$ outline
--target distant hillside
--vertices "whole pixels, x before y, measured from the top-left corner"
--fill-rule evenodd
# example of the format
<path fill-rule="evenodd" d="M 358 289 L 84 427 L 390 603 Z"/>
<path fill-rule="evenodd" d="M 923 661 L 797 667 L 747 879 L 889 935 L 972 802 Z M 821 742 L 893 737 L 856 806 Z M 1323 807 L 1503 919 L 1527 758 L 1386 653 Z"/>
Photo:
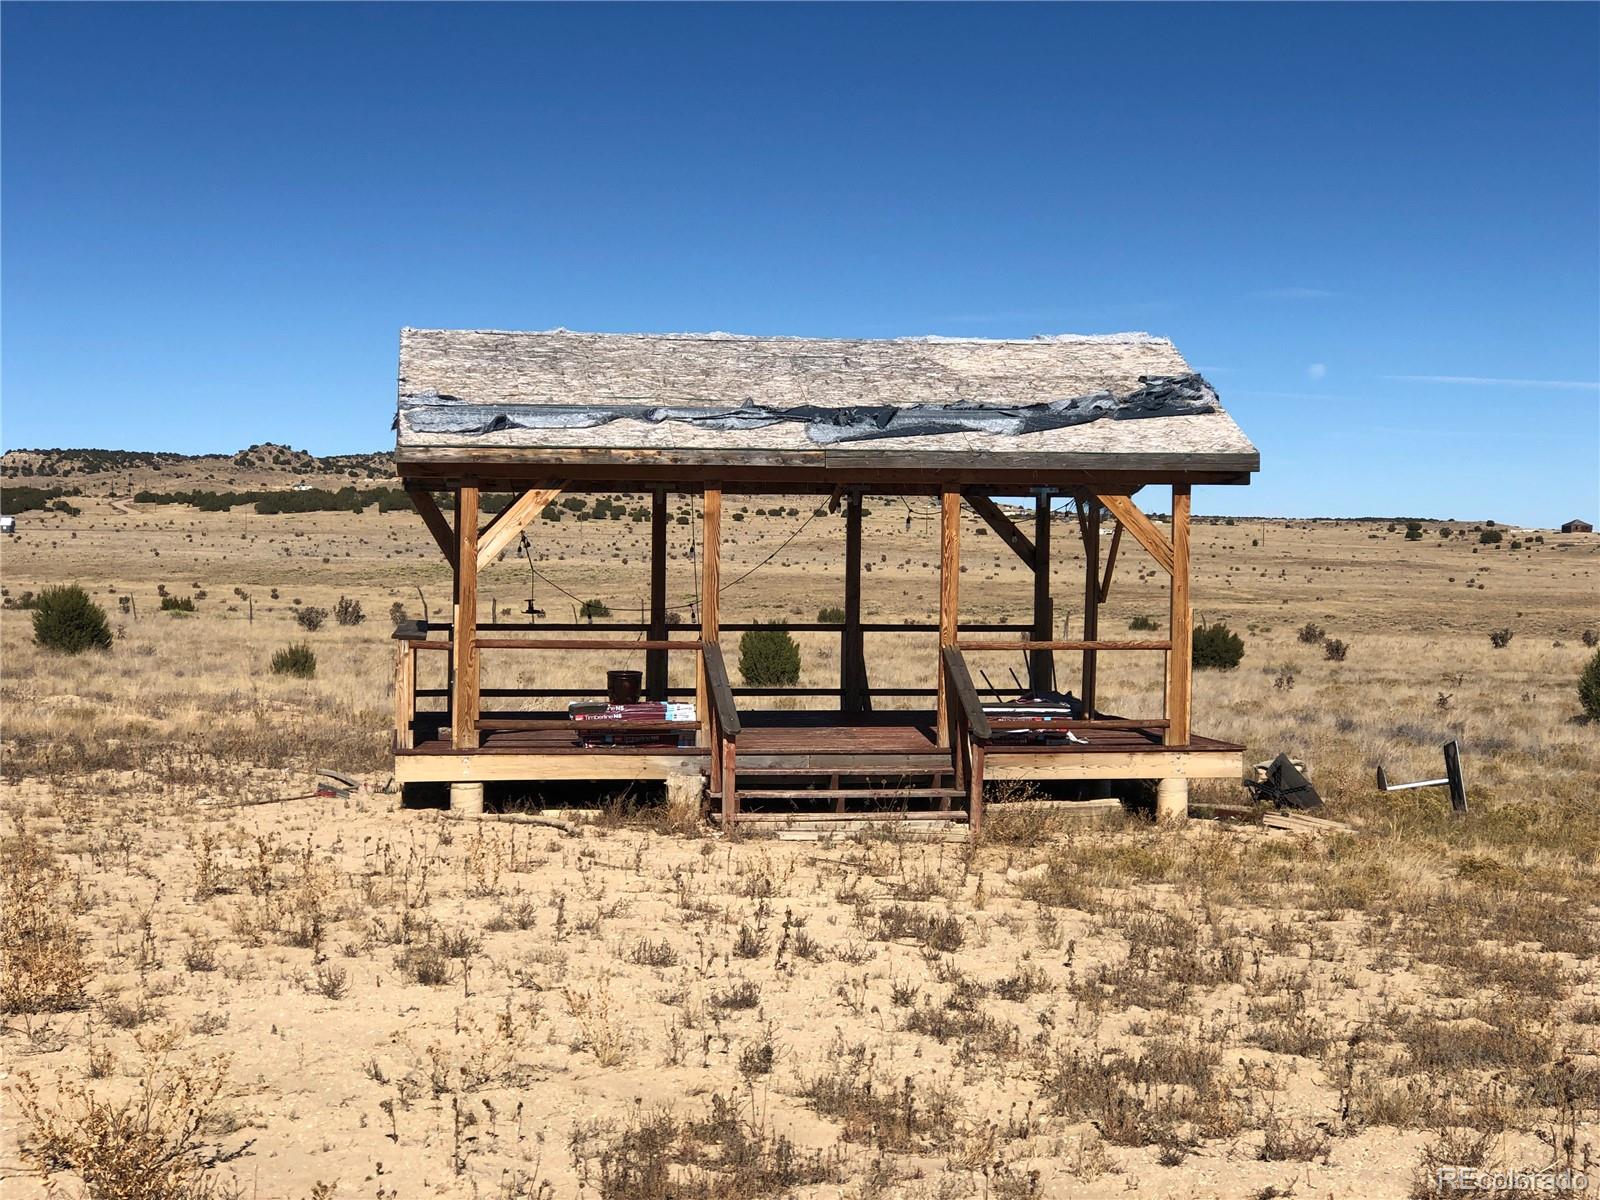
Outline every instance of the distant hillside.
<path fill-rule="evenodd" d="M 387 452 L 321 457 L 280 444 L 256 444 L 231 455 L 189 455 L 167 452 L 91 449 L 26 449 L 9 451 L 0 457 L 0 481 L 13 485 L 49 486 L 87 495 L 126 495 L 139 490 L 206 487 L 215 490 L 268 490 L 291 487 L 300 482 L 322 487 L 395 483 L 393 456 Z"/>

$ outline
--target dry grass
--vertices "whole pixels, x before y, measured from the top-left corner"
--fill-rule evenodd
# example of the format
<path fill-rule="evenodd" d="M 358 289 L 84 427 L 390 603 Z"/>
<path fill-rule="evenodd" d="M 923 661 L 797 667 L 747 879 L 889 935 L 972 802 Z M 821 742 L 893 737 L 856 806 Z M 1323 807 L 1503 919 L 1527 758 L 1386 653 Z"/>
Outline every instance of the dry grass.
<path fill-rule="evenodd" d="M 116 508 L 90 497 L 80 518 L 31 515 L 5 562 L 10 593 L 77 578 L 110 608 L 119 635 L 110 654 L 59 660 L 31 646 L 25 614 L 0 612 L 5 717 L 0 874 L 7 1099 L 0 1146 L 7 1198 L 55 1185 L 109 1196 L 328 1195 L 970 1197 L 1287 1194 L 1406 1197 L 1436 1165 L 1594 1166 L 1600 1093 L 1599 730 L 1576 722 L 1573 688 L 1600 550 L 1551 538 L 1514 553 L 1350 523 L 1202 525 L 1196 530 L 1198 608 L 1245 634 L 1244 666 L 1197 679 L 1198 729 L 1303 757 L 1333 811 L 1361 833 L 1314 841 L 1208 821 L 1178 830 L 996 806 L 981 847 L 873 835 L 823 847 L 671 829 L 643 793 L 622 797 L 576 839 L 533 826 L 464 827 L 386 796 L 390 604 L 443 609 L 447 576 L 414 516 L 267 517 Z M 631 614 L 643 576 L 643 526 L 565 522 L 539 531 L 549 577 Z M 725 619 L 810 618 L 837 598 L 838 520 L 828 517 L 724 599 Z M 893 501 L 868 517 L 867 619 L 930 616 L 934 528 Z M 962 604 L 979 620 L 1024 612 L 1030 585 L 997 539 L 967 532 Z M 1437 793 L 1376 794 L 1371 773 L 1431 774 L 1446 736 L 1464 741 L 1473 813 L 1453 820 Z M 1164 610 L 1159 579 L 1127 555 L 1102 629 Z M 877 683 L 930 684 L 930 646 L 884 636 L 868 646 Z M 1108 705 L 1135 715 L 1156 710 L 1155 662 L 1102 663 Z M 728 579 L 755 564 L 795 522 L 754 514 L 729 525 Z M 348 798 L 220 807 L 301 793 L 319 765 L 356 771 L 374 790 Z M 341 594 L 363 603 L 365 624 L 301 632 L 291 600 L 330 609 Z M 271 675 L 270 654 L 293 637 L 311 641 L 320 666 L 311 681 Z M 483 616 L 526 595 L 526 569 L 511 561 L 487 575 Z M 806 683 L 836 676 L 837 644 L 802 634 Z M 195 616 L 158 615 L 156 585 L 201 598 Z M 537 668 L 567 687 L 599 669 L 569 657 Z M 1342 663 L 1298 635 L 1308 621 L 1349 644 Z M 670 568 L 674 595 L 693 593 L 682 547 Z M 535 669 L 490 656 L 491 684 Z M 1076 592 L 1070 553 L 1059 566 L 1064 617 Z"/>

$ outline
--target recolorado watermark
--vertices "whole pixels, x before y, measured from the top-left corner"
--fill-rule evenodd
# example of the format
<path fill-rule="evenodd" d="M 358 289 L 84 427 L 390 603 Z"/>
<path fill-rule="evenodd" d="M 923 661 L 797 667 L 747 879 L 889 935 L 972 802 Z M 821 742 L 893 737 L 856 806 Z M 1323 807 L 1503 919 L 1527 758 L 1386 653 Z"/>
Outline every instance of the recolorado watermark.
<path fill-rule="evenodd" d="M 1552 1164 L 1542 1168 L 1526 1169 L 1493 1169 L 1470 1166 L 1440 1166 L 1434 1173 L 1434 1189 L 1436 1193 L 1522 1194 L 1577 1195 L 1587 1193 L 1592 1182 L 1587 1174 L 1569 1167 L 1558 1168 Z"/>

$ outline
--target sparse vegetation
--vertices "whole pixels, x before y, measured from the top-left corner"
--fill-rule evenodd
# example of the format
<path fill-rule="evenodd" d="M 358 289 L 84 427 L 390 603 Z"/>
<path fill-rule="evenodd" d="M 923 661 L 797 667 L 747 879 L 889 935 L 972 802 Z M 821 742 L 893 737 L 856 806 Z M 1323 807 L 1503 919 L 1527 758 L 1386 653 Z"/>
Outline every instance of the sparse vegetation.
<path fill-rule="evenodd" d="M 1238 666 L 1244 655 L 1244 643 L 1242 638 L 1221 622 L 1197 625 L 1193 632 L 1192 658 L 1195 669 L 1232 670 Z"/>
<path fill-rule="evenodd" d="M 294 609 L 295 620 L 301 628 L 309 632 L 314 632 L 320 629 L 326 621 L 328 614 L 328 610 L 315 606 L 305 606 Z"/>
<path fill-rule="evenodd" d="M 764 628 L 748 630 L 741 635 L 739 646 L 739 669 L 745 685 L 760 687 L 793 685 L 798 682 L 801 668 L 801 657 L 799 647 L 787 630 L 779 624 Z"/>
<path fill-rule="evenodd" d="M 31 607 L 34 640 L 40 647 L 63 654 L 74 655 L 90 650 L 110 649 L 113 639 L 104 610 L 92 601 L 81 585 L 69 585 L 45 587 L 26 607 Z"/>
<path fill-rule="evenodd" d="M 271 660 L 271 670 L 275 674 L 307 679 L 315 676 L 317 663 L 316 656 L 307 643 L 293 643 L 275 652 Z"/>
<path fill-rule="evenodd" d="M 403 1170 L 453 1193 L 536 1200 L 572 1194 L 758 1198 L 815 1193 L 1018 1200 L 1061 1192 L 1211 1193 L 1240 1200 L 1274 1186 L 1358 1193 L 1375 1162 L 1404 1179 L 1413 1162 L 1543 1163 L 1596 1142 L 1594 870 L 1593 725 L 1573 720 L 1578 673 L 1600 694 L 1594 646 L 1580 651 L 1599 547 L 1474 556 L 1474 539 L 1369 539 L 1383 524 L 1196 524 L 1197 595 L 1250 643 L 1239 669 L 1197 674 L 1195 732 L 1245 742 L 1248 761 L 1298 753 L 1346 834 L 1275 834 L 1246 820 L 1154 827 L 1140 801 L 1089 816 L 1024 783 L 995 784 L 982 844 L 867 829 L 825 843 L 709 837 L 693 818 L 669 827 L 646 784 L 567 835 L 538 825 L 458 822 L 385 792 L 394 646 L 382 621 L 322 631 L 314 687 L 262 676 L 292 630 L 291 613 L 357 595 L 378 611 L 449 612 L 432 541 L 418 520 L 332 513 L 275 521 L 182 507 L 151 509 L 132 551 L 96 572 L 116 654 L 63 659 L 33 644 L 23 614 L 5 610 L 4 740 L 0 742 L 0 980 L 20 1161 L 70 1196 L 99 1181 L 149 1177 L 139 1146 L 180 1147 L 174 1196 L 404 1192 Z M 634 599 L 615 589 L 646 562 L 648 527 L 620 495 L 578 522 L 541 526 L 534 554 L 542 574 L 633 619 Z M 725 620 L 806 619 L 836 600 L 837 522 L 821 521 L 724 602 Z M 867 621 L 922 620 L 934 567 L 896 504 L 866 539 L 887 551 L 864 598 Z M 1032 582 L 998 537 L 964 542 L 963 606 L 976 622 L 1008 620 L 1029 604 Z M 1452 819 L 1439 792 L 1376 794 L 1371 761 L 1418 779 L 1457 730 L 1469 748 L 1473 812 Z M 31 536 L 8 546 L 6 598 L 14 603 L 104 548 Z M 1100 704 L 1107 713 L 1159 713 L 1158 654 L 1101 655 Z M 1165 577 L 1125 542 L 1102 631 L 1165 609 Z M 932 638 L 881 637 L 868 643 L 875 687 L 924 686 Z M 230 1051 L 235 1062 L 190 1139 L 176 1070 L 211 1072 Z M 792 630 L 805 687 L 836 683 L 838 635 Z M 534 666 L 541 685 L 593 687 L 602 655 L 546 656 Z M 593 802 L 576 789 L 531 787 L 490 797 L 507 814 Z M 482 611 L 521 609 L 527 566 L 508 560 L 487 576 Z M 162 1103 L 144 1140 L 146 1047 L 170 1042 Z M 771 538 L 781 497 L 765 497 L 726 552 L 744 570 L 753 530 Z M 312 770 L 350 771 L 372 790 L 306 799 Z M 189 620 L 157 618 L 159 586 L 204 601 Z M 500 688 L 534 655 L 489 656 L 486 685 Z M 101 497 L 74 497 L 84 516 L 39 518 L 81 528 L 110 514 Z M 1239 801 L 1232 783 L 1194 782 L 1195 803 Z M 1326 659 L 1327 628 L 1356 646 L 1344 668 Z M 972 660 L 1003 688 L 1015 653 Z M 670 558 L 676 597 L 690 536 L 680 528 Z M 1077 655 L 1057 654 L 1058 687 L 1076 689 Z M 1426 576 L 1399 570 L 1417 554 L 1451 563 Z M 1484 632 L 1514 622 L 1516 640 L 1494 650 Z M 566 622 L 565 602 L 538 583 L 540 601 Z M 446 656 L 418 656 L 435 687 Z M 411 589 L 411 559 L 434 568 Z"/>

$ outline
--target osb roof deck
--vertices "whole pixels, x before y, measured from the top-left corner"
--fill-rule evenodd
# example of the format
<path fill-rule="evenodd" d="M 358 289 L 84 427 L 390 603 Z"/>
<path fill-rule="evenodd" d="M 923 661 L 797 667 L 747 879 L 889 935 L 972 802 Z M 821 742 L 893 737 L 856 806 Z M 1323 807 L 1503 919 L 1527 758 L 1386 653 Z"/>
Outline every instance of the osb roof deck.
<path fill-rule="evenodd" d="M 542 472 L 617 478 L 659 472 L 704 478 L 717 469 L 815 481 L 866 479 L 887 470 L 971 479 L 1028 474 L 1042 482 L 1097 477 L 1244 483 L 1260 465 L 1257 450 L 1220 405 L 1206 413 L 1097 421 L 1031 432 L 956 431 L 819 444 L 795 420 L 736 430 L 708 428 L 680 420 L 617 419 L 581 428 L 508 427 L 462 432 L 429 431 L 408 421 L 406 403 L 436 399 L 488 407 L 685 405 L 843 408 L 865 406 L 1035 405 L 1107 393 L 1120 397 L 1139 391 L 1142 379 L 1191 376 L 1192 370 L 1169 340 L 1141 333 L 1006 340 L 927 338 L 857 340 L 694 334 L 652 335 L 404 329 L 401 335 L 396 455 L 402 476 L 414 479 L 533 477 Z"/>

